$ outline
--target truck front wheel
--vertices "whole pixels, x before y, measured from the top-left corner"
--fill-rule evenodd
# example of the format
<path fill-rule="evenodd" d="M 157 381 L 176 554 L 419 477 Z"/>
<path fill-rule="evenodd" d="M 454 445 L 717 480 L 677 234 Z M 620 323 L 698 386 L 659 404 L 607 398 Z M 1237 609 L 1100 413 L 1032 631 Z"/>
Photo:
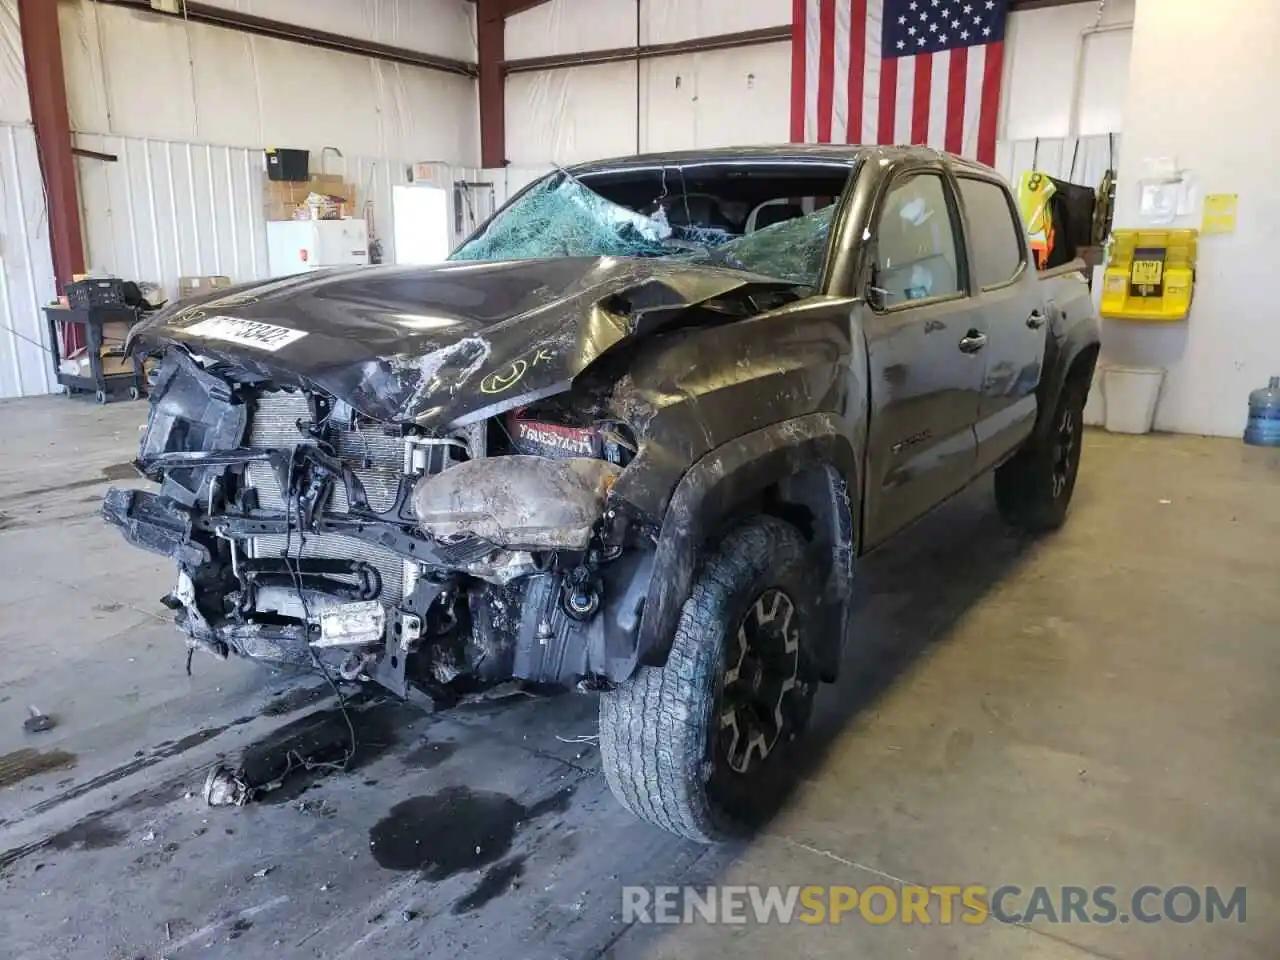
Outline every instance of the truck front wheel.
<path fill-rule="evenodd" d="M 801 534 L 792 526 L 773 517 L 759 516 L 734 528 L 704 561 L 682 613 L 666 666 L 640 668 L 628 682 L 600 695 L 600 737 L 603 768 L 612 793 L 636 816 L 683 837 L 709 844 L 736 836 L 768 817 L 787 788 L 787 762 L 793 743 L 809 721 L 817 680 L 814 658 L 814 589 L 818 580 Z"/>
<path fill-rule="evenodd" d="M 1088 384 L 1073 376 L 1063 386 L 1048 434 L 1029 445 L 995 471 L 995 494 L 998 510 L 1006 521 L 1029 532 L 1041 532 L 1056 529 L 1063 524 L 1076 482 L 1081 452 L 1083 416 Z"/>

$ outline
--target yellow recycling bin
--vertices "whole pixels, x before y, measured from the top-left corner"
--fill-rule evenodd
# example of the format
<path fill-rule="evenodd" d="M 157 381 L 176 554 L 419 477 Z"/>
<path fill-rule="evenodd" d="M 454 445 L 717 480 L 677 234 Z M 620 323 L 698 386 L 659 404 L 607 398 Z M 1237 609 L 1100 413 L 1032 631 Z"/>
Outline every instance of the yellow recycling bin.
<path fill-rule="evenodd" d="M 1118 229 L 1113 231 L 1110 257 L 1104 272 L 1101 311 L 1102 317 L 1142 321 L 1179 321 L 1187 318 L 1192 299 L 1197 251 L 1198 231 L 1194 229 L 1170 229 L 1152 230 Z"/>

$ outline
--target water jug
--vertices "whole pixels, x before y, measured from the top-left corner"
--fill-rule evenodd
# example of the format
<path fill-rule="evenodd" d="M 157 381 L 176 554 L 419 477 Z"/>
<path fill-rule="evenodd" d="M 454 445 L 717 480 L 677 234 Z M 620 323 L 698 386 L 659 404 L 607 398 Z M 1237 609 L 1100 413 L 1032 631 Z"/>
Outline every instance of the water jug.
<path fill-rule="evenodd" d="M 1272 376 L 1267 387 L 1252 391 L 1249 397 L 1249 408 L 1247 425 L 1244 435 L 1244 440 L 1247 444 L 1265 446 L 1280 446 L 1280 377 Z"/>

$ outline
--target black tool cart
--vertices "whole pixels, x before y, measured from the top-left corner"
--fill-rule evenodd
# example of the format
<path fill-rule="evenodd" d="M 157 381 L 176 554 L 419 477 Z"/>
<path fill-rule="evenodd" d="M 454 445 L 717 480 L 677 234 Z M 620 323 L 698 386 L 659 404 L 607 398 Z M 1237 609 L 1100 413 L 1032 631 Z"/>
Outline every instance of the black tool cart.
<path fill-rule="evenodd" d="M 99 403 L 107 403 L 113 393 L 125 389 L 132 400 L 145 395 L 145 370 L 143 357 L 137 353 L 130 359 L 123 358 L 123 335 L 141 318 L 139 307 L 126 303 L 126 283 L 114 277 L 79 281 L 67 286 L 68 307 L 53 305 L 45 307 L 54 372 L 58 383 L 65 387 L 70 395 L 80 391 L 93 392 Z M 72 326 L 83 328 L 89 370 L 87 375 L 63 372 L 60 334 Z M 104 351 L 111 361 L 112 371 L 105 370 Z M 106 336 L 108 330 L 118 333 L 114 338 Z"/>

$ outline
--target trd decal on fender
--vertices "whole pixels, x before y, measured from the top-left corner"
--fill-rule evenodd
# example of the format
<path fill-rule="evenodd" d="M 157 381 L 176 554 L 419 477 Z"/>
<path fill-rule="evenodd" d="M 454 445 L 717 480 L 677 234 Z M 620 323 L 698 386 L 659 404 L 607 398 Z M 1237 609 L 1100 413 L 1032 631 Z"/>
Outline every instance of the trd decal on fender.
<path fill-rule="evenodd" d="M 899 453 L 912 446 L 916 445 L 929 439 L 931 435 L 931 430 L 926 429 L 914 434 L 908 436 L 893 444 L 891 448 L 893 453 Z"/>

